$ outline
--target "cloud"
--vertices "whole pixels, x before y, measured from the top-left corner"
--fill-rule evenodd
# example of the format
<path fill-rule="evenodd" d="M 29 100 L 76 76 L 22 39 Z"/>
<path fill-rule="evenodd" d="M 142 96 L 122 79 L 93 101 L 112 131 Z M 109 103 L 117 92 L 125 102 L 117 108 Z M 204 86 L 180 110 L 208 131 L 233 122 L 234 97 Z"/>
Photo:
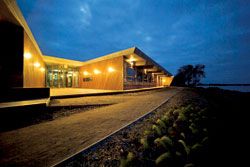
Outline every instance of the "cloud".
<path fill-rule="evenodd" d="M 32 31 L 42 51 L 50 55 L 60 56 L 71 59 L 83 60 L 93 58 L 133 46 L 137 46 L 148 55 L 157 61 L 169 71 L 175 73 L 179 67 L 186 64 L 203 63 L 207 65 L 207 81 L 213 81 L 214 82 L 226 79 L 225 81 L 250 81 L 245 75 L 241 75 L 240 70 L 250 71 L 250 61 L 249 57 L 250 53 L 249 45 L 250 37 L 250 26 L 249 17 L 250 3 L 244 3 L 237 1 L 217 0 L 208 0 L 200 1 L 196 0 L 174 1 L 145 1 L 139 0 L 135 2 L 132 0 L 107 0 L 103 1 L 99 0 L 67 0 L 63 1 L 59 0 L 48 1 L 40 0 L 35 1 L 17 0 Z M 221 71 L 220 75 L 214 75 L 217 71 Z M 235 73 L 235 75 L 230 75 L 230 72 Z"/>
<path fill-rule="evenodd" d="M 89 26 L 92 18 L 92 15 L 89 5 L 85 3 L 86 4 L 82 4 L 80 8 L 80 12 L 82 13 L 81 18 L 82 23 L 88 26 L 88 24 Z"/>

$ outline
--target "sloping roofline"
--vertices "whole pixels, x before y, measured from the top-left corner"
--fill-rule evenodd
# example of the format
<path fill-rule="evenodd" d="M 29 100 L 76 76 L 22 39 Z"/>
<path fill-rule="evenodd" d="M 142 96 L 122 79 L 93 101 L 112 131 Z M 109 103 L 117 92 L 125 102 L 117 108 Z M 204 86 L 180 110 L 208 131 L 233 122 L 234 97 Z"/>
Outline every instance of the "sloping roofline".
<path fill-rule="evenodd" d="M 16 21 L 22 26 L 24 30 L 27 34 L 31 40 L 35 47 L 41 56 L 42 55 L 43 55 L 32 33 L 32 32 L 29 27 L 19 7 L 16 1 L 17 0 L 2 0 L 5 4 L 7 8 L 11 11 L 12 15 L 14 16 Z"/>
<path fill-rule="evenodd" d="M 16 0 L 3 0 L 3 1 L 9 9 L 14 16 L 17 21 L 24 29 L 28 36 L 29 36 L 35 47 L 39 53 L 43 58 L 45 62 L 55 63 L 56 62 L 60 64 L 60 62 L 63 63 L 63 62 L 66 64 L 76 66 L 80 66 L 96 62 L 113 58 L 121 56 L 127 56 L 133 54 L 135 54 L 144 59 L 151 62 L 154 65 L 164 72 L 167 75 L 171 76 L 173 75 L 169 72 L 167 70 L 157 63 L 143 52 L 139 49 L 137 47 L 133 47 L 123 50 L 116 52 L 103 56 L 93 59 L 83 62 L 67 59 L 49 56 L 43 55 L 26 21 L 21 11 L 16 2 Z"/>
<path fill-rule="evenodd" d="M 166 73 L 168 76 L 172 76 L 173 75 L 169 72 L 163 67 L 152 59 L 139 49 L 137 47 L 133 47 L 135 48 L 134 53 L 143 58 L 151 62 L 156 66 Z"/>
<path fill-rule="evenodd" d="M 78 67 L 93 63 L 110 59 L 122 56 L 128 56 L 132 54 L 135 54 L 144 59 L 150 62 L 161 70 L 166 74 L 170 76 L 172 76 L 173 75 L 169 72 L 167 70 L 157 63 L 143 52 L 139 49 L 136 47 L 132 47 L 127 49 L 115 52 L 112 53 L 107 55 L 81 62 L 82 61 L 77 61 L 69 59 L 67 59 L 56 57 L 51 56 L 43 55 L 43 58 L 46 63 L 63 64 L 65 64 L 73 66 L 78 66 Z"/>
<path fill-rule="evenodd" d="M 83 65 L 89 64 L 105 60 L 117 57 L 123 56 L 127 56 L 133 54 L 135 54 L 144 59 L 151 62 L 154 65 L 164 72 L 166 74 L 169 76 L 171 76 L 173 75 L 164 68 L 152 59 L 139 49 L 136 47 L 133 47 L 123 50 L 115 52 L 114 52 L 110 54 L 93 59 L 86 61 L 85 61 Z"/>
<path fill-rule="evenodd" d="M 44 61 L 46 62 L 44 63 L 59 64 L 64 64 L 72 66 L 79 67 L 84 65 L 84 62 L 74 60 L 62 58 L 51 56 L 44 55 L 42 56 Z"/>

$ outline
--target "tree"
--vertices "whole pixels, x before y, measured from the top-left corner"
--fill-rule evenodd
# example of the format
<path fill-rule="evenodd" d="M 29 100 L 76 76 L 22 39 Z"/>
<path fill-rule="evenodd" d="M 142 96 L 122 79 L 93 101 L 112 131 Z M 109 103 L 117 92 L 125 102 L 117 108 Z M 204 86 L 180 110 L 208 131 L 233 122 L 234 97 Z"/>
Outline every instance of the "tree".
<path fill-rule="evenodd" d="M 205 77 L 205 73 L 204 68 L 205 70 L 205 65 L 202 64 L 198 64 L 194 66 L 192 65 L 186 65 L 179 68 L 178 71 L 171 84 L 173 86 L 197 86 L 200 82 L 201 79 Z"/>

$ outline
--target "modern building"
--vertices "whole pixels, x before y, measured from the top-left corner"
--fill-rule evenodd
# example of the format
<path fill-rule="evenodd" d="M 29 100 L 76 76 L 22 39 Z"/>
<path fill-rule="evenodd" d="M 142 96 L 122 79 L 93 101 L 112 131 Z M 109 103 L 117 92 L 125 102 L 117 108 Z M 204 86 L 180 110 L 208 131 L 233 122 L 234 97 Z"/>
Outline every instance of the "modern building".
<path fill-rule="evenodd" d="M 15 0 L 0 0 L 0 44 L 1 48 L 0 53 L 0 61 L 1 88 L 14 88 L 12 87 L 27 88 L 49 87 L 58 88 L 73 87 L 82 88 L 119 90 L 149 87 L 162 86 L 169 86 L 173 78 L 171 73 L 170 73 L 165 69 L 136 47 L 131 48 L 113 53 L 94 59 L 86 61 L 78 61 L 43 55 Z"/>

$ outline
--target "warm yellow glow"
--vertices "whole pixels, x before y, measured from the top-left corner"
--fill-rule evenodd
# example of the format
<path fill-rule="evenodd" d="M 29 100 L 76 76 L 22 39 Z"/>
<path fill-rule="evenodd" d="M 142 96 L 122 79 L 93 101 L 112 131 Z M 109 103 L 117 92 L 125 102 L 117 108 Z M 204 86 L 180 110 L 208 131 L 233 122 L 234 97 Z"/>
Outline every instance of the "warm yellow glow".
<path fill-rule="evenodd" d="M 135 61 L 137 60 L 132 56 L 127 60 L 131 63 Z"/>
<path fill-rule="evenodd" d="M 100 74 L 102 72 L 96 69 L 94 70 L 94 74 Z"/>
<path fill-rule="evenodd" d="M 163 78 L 162 82 L 166 82 L 165 78 L 164 80 Z"/>
<path fill-rule="evenodd" d="M 108 68 L 108 72 L 114 72 L 116 70 L 114 68 L 110 67 Z"/>
<path fill-rule="evenodd" d="M 25 54 L 24 52 L 24 56 L 26 59 L 30 59 L 32 57 L 31 53 L 27 52 Z"/>
<path fill-rule="evenodd" d="M 35 68 L 36 67 L 40 67 L 40 63 L 39 62 L 35 62 L 37 63 L 34 63 Z"/>
<path fill-rule="evenodd" d="M 61 75 L 61 79 L 62 78 L 65 76 Z"/>
<path fill-rule="evenodd" d="M 46 69 L 42 67 L 41 66 L 40 71 L 44 72 L 45 70 Z"/>
<path fill-rule="evenodd" d="M 89 72 L 85 71 L 83 73 L 84 77 L 85 76 L 89 75 Z"/>

